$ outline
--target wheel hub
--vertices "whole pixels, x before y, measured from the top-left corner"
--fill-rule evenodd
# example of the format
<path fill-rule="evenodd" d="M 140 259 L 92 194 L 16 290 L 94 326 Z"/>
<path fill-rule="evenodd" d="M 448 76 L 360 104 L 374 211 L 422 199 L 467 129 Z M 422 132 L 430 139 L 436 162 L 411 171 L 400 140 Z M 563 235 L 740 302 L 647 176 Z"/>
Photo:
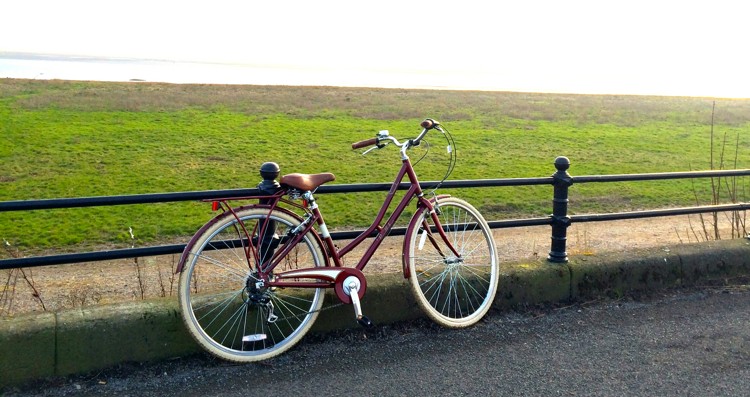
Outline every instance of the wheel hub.
<path fill-rule="evenodd" d="M 463 258 L 456 257 L 454 256 L 449 256 L 451 257 L 447 257 L 443 260 L 446 265 L 453 266 L 461 264 L 465 261 L 464 260 Z"/>
<path fill-rule="evenodd" d="M 268 304 L 271 300 L 268 294 L 269 288 L 261 281 L 256 276 L 256 274 L 250 274 L 246 280 L 243 296 L 245 303 L 260 304 Z"/>

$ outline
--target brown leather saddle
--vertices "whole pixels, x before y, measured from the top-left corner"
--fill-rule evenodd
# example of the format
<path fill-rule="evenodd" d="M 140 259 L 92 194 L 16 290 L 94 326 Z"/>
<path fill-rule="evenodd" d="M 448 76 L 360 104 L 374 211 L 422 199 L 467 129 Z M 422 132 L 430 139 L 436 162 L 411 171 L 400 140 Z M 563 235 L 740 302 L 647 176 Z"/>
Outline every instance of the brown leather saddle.
<path fill-rule="evenodd" d="M 335 175 L 331 173 L 307 174 L 293 173 L 282 176 L 280 180 L 280 184 L 295 188 L 304 191 L 310 191 L 315 189 L 325 183 L 335 180 Z"/>

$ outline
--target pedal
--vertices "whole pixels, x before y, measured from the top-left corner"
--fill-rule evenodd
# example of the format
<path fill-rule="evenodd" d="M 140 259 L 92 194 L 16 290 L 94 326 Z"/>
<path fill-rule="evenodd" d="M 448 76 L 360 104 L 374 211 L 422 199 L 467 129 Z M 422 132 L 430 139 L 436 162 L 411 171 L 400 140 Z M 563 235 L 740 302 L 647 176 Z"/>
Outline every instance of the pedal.
<path fill-rule="evenodd" d="M 361 316 L 361 317 L 357 319 L 357 322 L 364 328 L 368 329 L 374 327 L 374 324 L 369 318 L 365 316 Z"/>

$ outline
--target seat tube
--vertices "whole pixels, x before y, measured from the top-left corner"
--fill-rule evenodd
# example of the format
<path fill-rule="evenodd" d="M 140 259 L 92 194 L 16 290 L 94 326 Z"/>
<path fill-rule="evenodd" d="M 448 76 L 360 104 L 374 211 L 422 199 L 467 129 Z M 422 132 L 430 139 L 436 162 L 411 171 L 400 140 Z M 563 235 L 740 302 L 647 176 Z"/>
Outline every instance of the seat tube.
<path fill-rule="evenodd" d="M 312 192 L 308 191 L 303 194 L 303 198 L 307 201 L 309 208 L 312 213 L 320 231 L 320 235 L 326 245 L 329 255 L 333 260 L 336 266 L 341 266 L 340 256 L 338 254 L 324 219 L 320 211 Z"/>

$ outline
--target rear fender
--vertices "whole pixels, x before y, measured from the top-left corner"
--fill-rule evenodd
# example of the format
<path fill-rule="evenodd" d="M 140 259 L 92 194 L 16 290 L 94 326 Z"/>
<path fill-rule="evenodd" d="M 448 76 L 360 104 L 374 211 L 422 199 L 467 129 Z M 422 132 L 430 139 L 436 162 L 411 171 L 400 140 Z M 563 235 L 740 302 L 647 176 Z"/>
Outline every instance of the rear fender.
<path fill-rule="evenodd" d="M 223 220 L 228 217 L 234 217 L 236 213 L 252 208 L 257 208 L 271 211 L 272 207 L 268 205 L 262 205 L 254 204 L 235 208 L 231 211 L 226 211 L 213 218 L 201 227 L 193 236 L 184 249 L 176 268 L 175 273 L 181 273 L 188 258 L 189 254 L 192 250 L 198 239 L 204 232 L 215 224 Z M 322 240 L 315 229 L 311 229 L 310 232 L 313 236 L 323 256 L 323 265 L 327 267 L 330 266 L 330 259 L 328 253 Z M 301 223 L 304 220 L 297 214 L 284 208 L 276 207 L 272 210 L 284 213 L 292 217 Z"/>

